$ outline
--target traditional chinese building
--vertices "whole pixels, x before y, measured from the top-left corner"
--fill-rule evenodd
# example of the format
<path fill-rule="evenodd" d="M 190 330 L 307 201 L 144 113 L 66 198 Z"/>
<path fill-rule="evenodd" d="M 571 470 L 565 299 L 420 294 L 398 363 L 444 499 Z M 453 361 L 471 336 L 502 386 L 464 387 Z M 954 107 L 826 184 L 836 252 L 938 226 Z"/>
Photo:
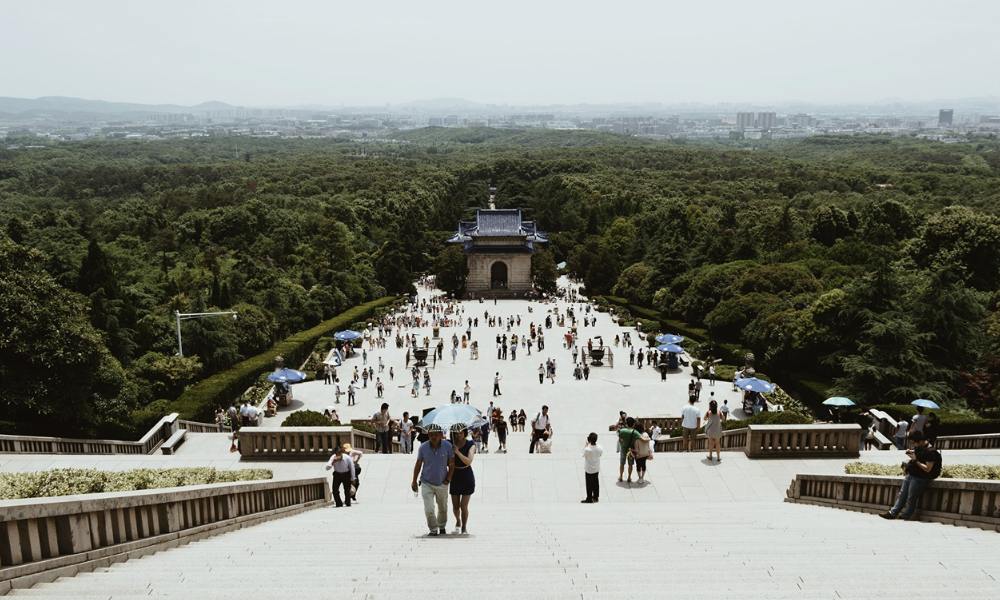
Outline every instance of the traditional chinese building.
<path fill-rule="evenodd" d="M 489 209 L 477 209 L 475 221 L 460 221 L 457 233 L 448 239 L 448 243 L 462 243 L 469 271 L 466 286 L 466 290 L 470 297 L 506 297 L 521 296 L 532 289 L 531 262 L 535 249 L 534 244 L 548 242 L 544 232 L 537 231 L 535 222 L 522 220 L 521 209 L 495 209 L 492 195 Z"/>

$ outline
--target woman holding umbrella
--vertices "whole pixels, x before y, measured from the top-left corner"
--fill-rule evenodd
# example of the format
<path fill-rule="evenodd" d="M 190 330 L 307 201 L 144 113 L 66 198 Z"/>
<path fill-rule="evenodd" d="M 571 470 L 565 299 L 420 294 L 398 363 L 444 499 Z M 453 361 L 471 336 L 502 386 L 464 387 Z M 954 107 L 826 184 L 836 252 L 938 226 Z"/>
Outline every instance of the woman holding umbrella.
<path fill-rule="evenodd" d="M 450 493 L 455 517 L 457 522 L 454 534 L 468 535 L 467 528 L 469 516 L 469 503 L 475 490 L 475 477 L 471 467 L 476 451 L 475 443 L 467 438 L 467 425 L 459 423 L 453 426 L 453 445 L 455 461 L 455 470 L 450 486 Z"/>

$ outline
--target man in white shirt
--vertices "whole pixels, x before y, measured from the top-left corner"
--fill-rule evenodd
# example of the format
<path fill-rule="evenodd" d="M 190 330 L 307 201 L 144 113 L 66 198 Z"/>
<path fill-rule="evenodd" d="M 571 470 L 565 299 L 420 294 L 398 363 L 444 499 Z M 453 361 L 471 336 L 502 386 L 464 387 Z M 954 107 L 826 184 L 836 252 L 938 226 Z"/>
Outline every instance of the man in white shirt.
<path fill-rule="evenodd" d="M 693 450 L 697 432 L 701 424 L 701 413 L 694 405 L 697 398 L 691 397 L 688 405 L 683 408 L 681 412 L 682 420 L 681 424 L 682 428 L 683 439 L 682 444 L 685 448 L 684 452 L 689 452 Z"/>
<path fill-rule="evenodd" d="M 413 428 L 413 424 L 409 417 L 409 413 L 404 411 L 402 420 L 399 425 L 401 449 L 403 454 L 408 454 L 412 452 L 411 435 Z"/>
<path fill-rule="evenodd" d="M 709 380 L 710 378 L 709 385 L 714 387 L 714 383 L 716 378 L 716 373 L 714 364 L 713 364 L 709 366 Z"/>
<path fill-rule="evenodd" d="M 349 455 L 345 454 L 343 448 L 338 446 L 335 450 L 335 454 L 331 458 L 326 464 L 326 471 L 334 469 L 332 484 L 332 490 L 337 508 L 345 505 L 340 493 L 340 488 L 343 487 L 347 507 L 351 506 L 352 497 L 350 491 L 351 484 L 355 477 L 355 462 Z"/>
<path fill-rule="evenodd" d="M 247 417 L 249 425 L 254 427 L 259 426 L 259 416 L 261 412 L 258 408 L 250 404 L 247 409 Z"/>
<path fill-rule="evenodd" d="M 911 424 L 908 430 L 908 433 L 911 433 L 915 431 L 919 431 L 923 432 L 924 425 L 926 421 L 927 417 L 923 414 L 924 408 L 919 406 L 916 409 L 918 414 L 913 417 Z"/>
<path fill-rule="evenodd" d="M 898 450 L 904 450 L 906 446 L 906 439 L 909 423 L 903 419 L 897 422 L 897 428 L 895 434 L 895 444 Z"/>
<path fill-rule="evenodd" d="M 529 453 L 534 453 L 538 441 L 541 440 L 546 431 L 550 428 L 551 424 L 548 415 L 548 406 L 543 406 L 541 410 L 532 421 L 533 432 L 529 449 Z"/>

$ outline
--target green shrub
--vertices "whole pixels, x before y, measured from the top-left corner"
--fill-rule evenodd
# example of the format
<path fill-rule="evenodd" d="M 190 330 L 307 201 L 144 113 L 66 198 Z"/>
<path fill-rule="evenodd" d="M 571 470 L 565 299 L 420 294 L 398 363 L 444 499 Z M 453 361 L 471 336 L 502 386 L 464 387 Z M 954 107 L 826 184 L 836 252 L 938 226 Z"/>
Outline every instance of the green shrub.
<path fill-rule="evenodd" d="M 984 465 L 962 464 L 951 465 L 943 464 L 940 478 L 995 480 L 1000 480 L 1000 465 Z M 845 465 L 845 473 L 851 475 L 890 476 L 903 476 L 904 472 L 899 464 L 886 465 L 864 462 L 850 462 Z"/>
<path fill-rule="evenodd" d="M 281 424 L 282 427 L 317 427 L 334 426 L 335 424 L 322 414 L 316 411 L 308 410 L 297 410 L 289 415 Z"/>
<path fill-rule="evenodd" d="M 182 419 L 210 420 L 217 405 L 228 405 L 256 381 L 261 373 L 271 371 L 276 356 L 284 357 L 286 365 L 298 366 L 309 356 L 318 340 L 337 331 L 346 329 L 378 308 L 385 306 L 395 301 L 395 297 L 386 297 L 355 307 L 308 330 L 297 333 L 277 343 L 268 351 L 245 360 L 225 371 L 203 380 L 187 389 L 171 406 L 168 412 L 178 412 Z"/>
<path fill-rule="evenodd" d="M 928 416 L 930 412 L 934 412 L 940 420 L 940 425 L 937 436 L 963 435 L 971 435 L 995 433 L 1000 433 L 1000 419 L 982 419 L 970 417 L 965 414 L 955 414 L 945 409 L 925 409 L 924 414 Z M 897 420 L 911 420 L 917 412 L 915 406 L 907 404 L 901 405 L 891 404 L 874 405 L 867 408 L 881 410 Z"/>
<path fill-rule="evenodd" d="M 19 499 L 110 492 L 120 492 L 219 483 L 273 479 L 273 471 L 266 469 L 219 470 L 214 468 L 176 468 L 172 469 L 139 469 L 124 471 L 105 471 L 93 469 L 56 469 L 47 471 L 0 473 L 0 499 Z"/>

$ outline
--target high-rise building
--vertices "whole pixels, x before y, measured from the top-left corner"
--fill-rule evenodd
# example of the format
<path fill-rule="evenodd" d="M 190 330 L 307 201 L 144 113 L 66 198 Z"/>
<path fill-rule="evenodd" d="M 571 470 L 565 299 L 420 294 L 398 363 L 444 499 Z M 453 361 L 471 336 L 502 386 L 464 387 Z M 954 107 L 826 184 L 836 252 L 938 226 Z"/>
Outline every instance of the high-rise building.
<path fill-rule="evenodd" d="M 939 119 L 938 126 L 951 126 L 953 122 L 953 109 L 941 109 L 939 112 Z"/>
<path fill-rule="evenodd" d="M 743 130 L 747 128 L 753 128 L 755 125 L 755 113 L 751 112 L 737 112 L 736 117 L 736 126 L 738 130 Z"/>
<path fill-rule="evenodd" d="M 776 122 L 776 112 L 760 112 L 757 116 L 757 121 L 756 126 L 761 129 L 766 130 L 775 128 Z"/>

